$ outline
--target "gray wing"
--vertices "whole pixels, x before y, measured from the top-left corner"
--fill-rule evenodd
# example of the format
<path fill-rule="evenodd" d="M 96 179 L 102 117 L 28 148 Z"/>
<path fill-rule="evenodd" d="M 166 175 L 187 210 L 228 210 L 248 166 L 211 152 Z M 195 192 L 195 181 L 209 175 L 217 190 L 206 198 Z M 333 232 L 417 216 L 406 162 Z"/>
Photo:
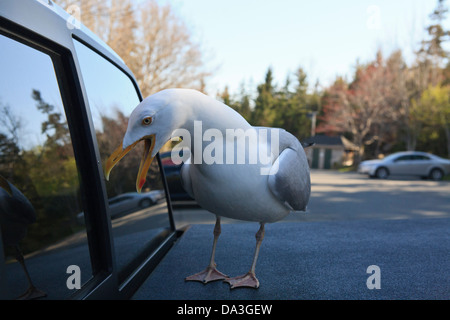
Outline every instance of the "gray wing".
<path fill-rule="evenodd" d="M 268 178 L 268 184 L 269 188 L 276 197 L 295 211 L 305 211 L 309 200 L 311 189 L 309 165 L 303 148 L 299 141 L 291 134 L 284 130 L 280 130 L 279 136 L 280 152 L 272 167 L 271 173 Z"/>
<path fill-rule="evenodd" d="M 36 212 L 34 208 L 30 202 L 22 192 L 12 184 L 10 183 L 4 178 L 0 176 L 0 221 L 8 220 L 8 221 L 26 225 L 36 222 Z"/>

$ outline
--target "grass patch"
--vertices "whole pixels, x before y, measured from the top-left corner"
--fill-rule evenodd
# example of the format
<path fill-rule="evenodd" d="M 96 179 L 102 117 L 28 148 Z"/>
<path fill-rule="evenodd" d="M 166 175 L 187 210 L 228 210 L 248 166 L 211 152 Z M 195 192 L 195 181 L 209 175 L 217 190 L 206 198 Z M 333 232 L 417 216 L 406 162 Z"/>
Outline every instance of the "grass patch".
<path fill-rule="evenodd" d="M 340 172 L 344 172 L 342 173 L 349 172 L 354 172 L 358 169 L 357 168 L 356 166 L 345 166 L 347 167 L 343 167 L 336 169 Z"/>

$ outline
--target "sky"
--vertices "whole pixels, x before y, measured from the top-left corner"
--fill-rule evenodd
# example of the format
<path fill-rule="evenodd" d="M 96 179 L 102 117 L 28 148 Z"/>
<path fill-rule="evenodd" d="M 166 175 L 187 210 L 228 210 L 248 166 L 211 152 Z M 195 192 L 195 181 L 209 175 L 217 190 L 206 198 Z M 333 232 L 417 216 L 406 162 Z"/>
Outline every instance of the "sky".
<path fill-rule="evenodd" d="M 257 84 L 263 82 L 267 68 L 272 67 L 277 85 L 283 85 L 288 74 L 293 73 L 301 66 L 306 72 L 311 86 L 318 80 L 322 86 L 327 86 L 339 75 L 351 78 L 357 60 L 363 63 L 373 59 L 378 47 L 387 55 L 394 50 L 401 48 L 407 61 L 411 61 L 413 51 L 425 35 L 424 27 L 430 22 L 429 15 L 436 6 L 438 0 L 317 0 L 313 1 L 291 0 L 160 0 L 160 3 L 169 2 L 191 31 L 195 40 L 201 43 L 210 68 L 215 70 L 214 75 L 208 80 L 206 90 L 212 95 L 228 86 L 231 93 L 237 93 L 242 83 L 254 90 Z"/>

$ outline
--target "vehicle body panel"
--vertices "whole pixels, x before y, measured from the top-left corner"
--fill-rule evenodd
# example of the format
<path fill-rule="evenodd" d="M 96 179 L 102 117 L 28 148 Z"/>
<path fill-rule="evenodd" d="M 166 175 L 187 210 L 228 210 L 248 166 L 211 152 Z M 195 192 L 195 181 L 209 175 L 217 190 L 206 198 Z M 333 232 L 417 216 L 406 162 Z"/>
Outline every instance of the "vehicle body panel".
<path fill-rule="evenodd" d="M 389 175 L 408 175 L 413 176 L 428 177 L 432 174 L 433 170 L 438 170 L 444 175 L 450 174 L 450 160 L 439 157 L 435 155 L 423 152 L 413 151 L 408 152 L 400 152 L 392 154 L 383 159 L 369 160 L 361 162 L 358 168 L 358 173 L 367 174 L 370 176 L 376 176 L 379 169 L 383 168 L 387 169 Z"/>

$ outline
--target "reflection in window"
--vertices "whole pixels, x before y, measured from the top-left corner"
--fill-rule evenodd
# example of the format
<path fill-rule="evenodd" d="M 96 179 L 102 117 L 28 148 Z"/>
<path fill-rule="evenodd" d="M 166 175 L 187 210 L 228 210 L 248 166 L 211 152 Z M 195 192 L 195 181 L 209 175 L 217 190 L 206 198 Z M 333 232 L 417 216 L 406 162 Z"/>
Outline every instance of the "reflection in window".
<path fill-rule="evenodd" d="M 76 215 L 81 212 L 78 175 L 71 139 L 51 58 L 45 54 L 8 38 L 0 35 L 0 138 L 0 220 L 3 248 L 5 256 L 6 298 L 65 298 L 74 292 L 66 287 L 68 265 L 76 265 L 80 267 L 82 283 L 87 281 L 92 273 L 83 221 L 79 222 Z"/>
<path fill-rule="evenodd" d="M 143 151 L 138 146 L 135 150 L 131 151 L 114 169 L 106 185 L 113 232 L 117 263 L 120 269 L 118 280 L 122 281 L 158 246 L 163 235 L 168 232 L 170 225 L 162 180 L 157 162 L 154 160 L 148 174 L 147 181 L 141 194 L 136 192 L 136 179 L 141 156 Z M 140 102 L 136 89 L 128 76 L 111 63 L 75 39 L 74 41 L 94 123 L 101 158 L 104 163 L 108 157 L 122 141 L 127 128 L 128 117 L 132 111 Z"/>

